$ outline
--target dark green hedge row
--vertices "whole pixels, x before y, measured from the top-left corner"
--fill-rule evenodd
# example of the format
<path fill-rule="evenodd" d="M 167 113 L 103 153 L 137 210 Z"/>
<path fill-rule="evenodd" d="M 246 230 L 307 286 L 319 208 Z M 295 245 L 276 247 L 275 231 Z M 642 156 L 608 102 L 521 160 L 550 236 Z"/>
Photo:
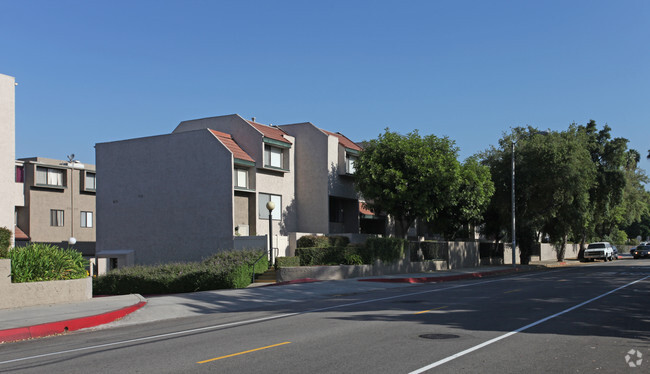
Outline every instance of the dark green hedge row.
<path fill-rule="evenodd" d="M 365 248 L 361 247 L 326 247 L 322 248 L 296 248 L 296 254 L 300 260 L 300 266 L 327 265 L 338 265 L 342 264 L 347 265 L 358 265 L 366 263 L 370 263 L 370 258 L 365 252 Z"/>
<path fill-rule="evenodd" d="M 7 258 L 8 256 L 8 252 L 11 245 L 12 231 L 9 229 L 5 227 L 0 227 L 0 258 Z"/>
<path fill-rule="evenodd" d="M 373 259 L 378 259 L 385 263 L 391 263 L 399 260 L 404 257 L 405 249 L 408 243 L 406 240 L 397 238 L 368 238 L 365 245 Z"/>
<path fill-rule="evenodd" d="M 312 248 L 316 247 L 320 248 L 331 247 L 344 247 L 348 245 L 350 241 L 348 237 L 342 236 L 320 236 L 309 235 L 301 237 L 297 241 L 297 248 Z"/>
<path fill-rule="evenodd" d="M 365 246 L 361 245 L 355 245 L 315 248 L 296 248 L 296 254 L 300 259 L 300 266 L 327 265 L 337 265 L 341 264 L 350 265 L 370 264 L 378 259 L 385 263 L 392 263 L 404 257 L 405 249 L 408 241 L 395 238 L 369 238 L 366 242 Z"/>
<path fill-rule="evenodd" d="M 263 251 L 255 250 L 221 252 L 201 262 L 191 263 L 175 263 L 152 266 L 135 266 L 116 269 L 105 275 L 95 278 L 93 282 L 93 293 L 99 295 L 112 295 L 136 293 L 143 294 L 159 294 L 192 292 L 219 289 L 244 288 L 250 284 L 253 271 L 260 274 L 268 269 L 268 261 L 258 261 L 254 270 L 252 264 L 262 255 Z"/>
<path fill-rule="evenodd" d="M 295 267 L 300 266 L 300 258 L 296 256 L 291 256 L 293 257 L 278 257 L 276 258 L 276 262 L 277 268 L 290 267 Z"/>

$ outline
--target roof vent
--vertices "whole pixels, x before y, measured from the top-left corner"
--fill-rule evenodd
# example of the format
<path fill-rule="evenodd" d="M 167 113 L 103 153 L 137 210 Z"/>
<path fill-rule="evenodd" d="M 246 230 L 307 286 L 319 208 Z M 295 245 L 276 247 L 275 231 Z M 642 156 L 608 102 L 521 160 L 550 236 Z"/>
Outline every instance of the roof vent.
<path fill-rule="evenodd" d="M 254 122 L 256 121 L 256 117 L 252 117 L 251 119 L 253 123 Z"/>

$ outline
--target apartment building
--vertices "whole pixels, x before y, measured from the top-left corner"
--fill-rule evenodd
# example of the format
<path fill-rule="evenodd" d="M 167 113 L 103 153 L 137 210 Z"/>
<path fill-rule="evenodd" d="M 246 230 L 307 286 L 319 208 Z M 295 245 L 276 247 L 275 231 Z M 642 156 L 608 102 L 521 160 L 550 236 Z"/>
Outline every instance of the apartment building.
<path fill-rule="evenodd" d="M 70 247 L 79 250 L 86 256 L 93 256 L 95 252 L 96 228 L 96 210 L 95 206 L 96 178 L 95 166 L 81 163 L 77 161 L 71 163 L 67 161 L 38 157 L 20 159 L 15 161 L 15 183 L 22 191 L 22 204 L 15 207 L 16 237 L 17 242 L 25 241 L 54 244 L 66 248 Z"/>
<path fill-rule="evenodd" d="M 181 122 L 170 134 L 96 144 L 97 169 L 103 179 L 97 195 L 98 222 L 97 249 L 100 254 L 106 251 L 134 250 L 134 263 L 143 264 L 173 261 L 199 260 L 219 250 L 233 248 L 235 236 L 268 235 L 270 224 L 274 234 L 286 235 L 297 232 L 325 233 L 358 233 L 362 219 L 374 218 L 373 213 L 360 214 L 360 204 L 353 185 L 354 160 L 361 148 L 343 135 L 322 130 L 309 123 L 283 126 L 270 126 L 234 114 Z M 269 200 L 275 203 L 270 222 L 266 204 Z"/>
<path fill-rule="evenodd" d="M 170 134 L 96 144 L 97 167 L 103 178 L 97 197 L 98 220 L 97 245 L 98 252 L 126 250 L 134 250 L 134 263 L 149 264 L 162 262 L 200 260 L 220 250 L 232 249 L 235 235 L 267 235 L 269 230 L 269 214 L 265 204 L 272 200 L 276 206 L 272 213 L 271 224 L 274 233 L 293 231 L 297 220 L 291 207 L 294 203 L 294 138 L 277 128 L 246 120 L 236 114 L 183 122 Z"/>
<path fill-rule="evenodd" d="M 297 210 L 300 221 L 299 231 L 335 234 L 340 233 L 356 233 L 385 234 L 385 218 L 376 215 L 363 206 L 354 187 L 355 163 L 362 148 L 340 133 L 331 132 L 317 127 L 311 122 L 278 126 L 296 139 L 296 198 L 299 202 Z"/>

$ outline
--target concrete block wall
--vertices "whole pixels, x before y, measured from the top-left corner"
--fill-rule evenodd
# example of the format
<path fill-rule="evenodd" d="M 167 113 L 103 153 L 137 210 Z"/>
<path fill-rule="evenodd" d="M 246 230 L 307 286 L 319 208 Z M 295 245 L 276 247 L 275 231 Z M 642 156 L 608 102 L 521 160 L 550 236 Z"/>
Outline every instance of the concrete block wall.
<path fill-rule="evenodd" d="M 55 304 L 75 302 L 88 300 L 92 298 L 92 278 L 88 277 L 83 279 L 20 283 L 12 283 L 10 275 L 11 269 L 11 261 L 8 259 L 0 259 L 0 298 L 0 309 L 18 308 L 39 305 Z"/>

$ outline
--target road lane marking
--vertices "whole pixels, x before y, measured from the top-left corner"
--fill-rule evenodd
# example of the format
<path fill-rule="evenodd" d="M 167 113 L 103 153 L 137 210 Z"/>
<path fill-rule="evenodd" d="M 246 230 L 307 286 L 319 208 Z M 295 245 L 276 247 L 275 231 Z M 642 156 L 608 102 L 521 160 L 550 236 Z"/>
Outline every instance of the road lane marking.
<path fill-rule="evenodd" d="M 197 364 L 202 364 L 226 358 L 232 357 L 249 353 L 253 352 L 267 349 L 284 345 L 289 344 L 291 344 L 291 342 L 282 342 L 284 343 L 280 343 L 264 347 L 254 349 L 241 352 L 223 356 L 206 360 L 197 362 Z"/>
<path fill-rule="evenodd" d="M 440 307 L 432 309 L 419 312 L 415 313 L 417 316 L 417 314 L 421 314 L 436 310 L 439 310 L 447 308 L 449 306 L 444 306 Z"/>
<path fill-rule="evenodd" d="M 153 340 L 194 333 L 208 331 L 237 326 L 269 321 L 277 319 L 291 317 L 304 314 L 329 310 L 394 299 L 425 294 L 481 285 L 498 282 L 509 281 L 515 279 L 535 277 L 539 275 L 553 273 L 568 270 L 562 269 L 560 270 L 554 270 L 543 273 L 524 274 L 519 276 L 480 281 L 443 288 L 403 294 L 387 297 L 337 305 L 328 307 L 298 312 L 288 313 L 260 318 L 198 328 L 179 331 L 163 334 L 148 336 L 109 343 L 107 343 L 67 350 L 59 351 L 13 359 L 4 361 L 0 361 L 0 365 L 16 362 L 29 360 L 90 350 L 117 346 L 140 342 Z"/>
<path fill-rule="evenodd" d="M 419 374 L 446 363 L 460 357 L 492 344 L 499 341 L 523 331 L 538 325 L 556 317 L 560 316 L 618 291 L 629 286 L 650 278 L 650 276 L 645 277 L 637 280 L 600 295 L 591 299 L 552 315 L 510 332 L 470 348 L 426 366 L 411 372 L 408 374 Z"/>
<path fill-rule="evenodd" d="M 512 290 L 504 292 L 506 294 L 518 292 L 519 292 L 523 289 L 515 289 L 513 290 Z"/>

